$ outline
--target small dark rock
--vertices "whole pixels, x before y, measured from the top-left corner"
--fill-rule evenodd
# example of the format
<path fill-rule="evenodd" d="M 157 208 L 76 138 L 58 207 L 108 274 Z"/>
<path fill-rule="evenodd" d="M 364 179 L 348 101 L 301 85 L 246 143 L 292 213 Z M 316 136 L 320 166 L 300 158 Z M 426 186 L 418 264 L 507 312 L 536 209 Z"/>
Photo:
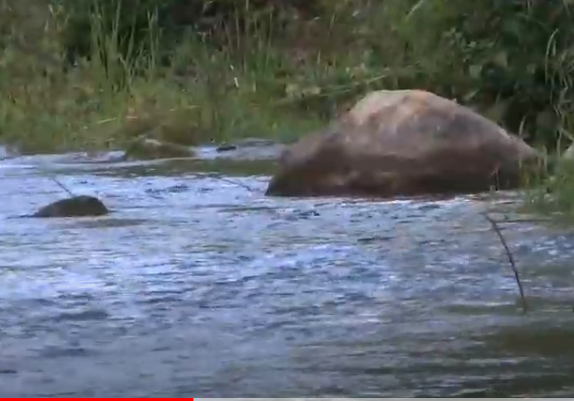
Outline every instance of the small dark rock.
<path fill-rule="evenodd" d="M 237 146 L 233 144 L 223 144 L 219 146 L 216 149 L 217 152 L 223 152 L 235 150 L 237 149 Z"/>
<path fill-rule="evenodd" d="M 19 372 L 17 370 L 8 368 L 0 368 L 0 375 L 15 375 Z"/>
<path fill-rule="evenodd" d="M 362 243 L 366 243 L 366 244 L 370 243 L 379 242 L 383 242 L 388 241 L 393 239 L 393 237 L 389 236 L 372 236 L 374 237 L 369 237 L 359 238 L 357 241 L 357 242 Z"/>
<path fill-rule="evenodd" d="M 302 217 L 315 217 L 320 215 L 317 211 L 313 210 L 309 210 L 305 211 L 300 211 L 299 216 Z"/>
<path fill-rule="evenodd" d="M 109 211 L 102 201 L 92 196 L 81 195 L 68 198 L 62 199 L 43 207 L 31 216 L 36 217 L 45 218 L 52 217 L 74 217 L 97 216 L 107 215 Z"/>
<path fill-rule="evenodd" d="M 224 152 L 231 151 L 239 149 L 248 149 L 267 148 L 272 147 L 277 145 L 277 143 L 271 140 L 258 138 L 246 138 L 234 143 L 223 143 L 219 145 L 216 149 L 217 152 Z"/>

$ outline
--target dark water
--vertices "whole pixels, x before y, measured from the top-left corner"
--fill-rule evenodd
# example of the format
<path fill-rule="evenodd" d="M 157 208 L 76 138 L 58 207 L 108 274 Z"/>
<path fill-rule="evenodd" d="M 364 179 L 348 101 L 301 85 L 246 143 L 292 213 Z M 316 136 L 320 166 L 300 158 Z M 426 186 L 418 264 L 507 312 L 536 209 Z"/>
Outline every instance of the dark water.
<path fill-rule="evenodd" d="M 572 396 L 574 392 L 574 301 L 573 286 L 574 236 L 570 233 L 524 223 L 504 224 L 506 237 L 516 254 L 532 312 L 521 315 L 516 286 L 499 242 L 479 212 L 496 206 L 492 201 L 465 198 L 436 202 L 377 202 L 337 199 L 294 200 L 263 197 L 267 177 L 246 175 L 249 168 L 232 179 L 256 191 L 219 179 L 189 163 L 147 164 L 66 163 L 66 157 L 32 157 L 2 161 L 0 173 L 0 396 L 138 396 L 255 397 L 339 396 L 368 397 L 491 395 Z M 14 219 L 66 194 L 48 177 L 54 173 L 75 192 L 99 195 L 115 212 L 108 217 L 76 219 Z"/>

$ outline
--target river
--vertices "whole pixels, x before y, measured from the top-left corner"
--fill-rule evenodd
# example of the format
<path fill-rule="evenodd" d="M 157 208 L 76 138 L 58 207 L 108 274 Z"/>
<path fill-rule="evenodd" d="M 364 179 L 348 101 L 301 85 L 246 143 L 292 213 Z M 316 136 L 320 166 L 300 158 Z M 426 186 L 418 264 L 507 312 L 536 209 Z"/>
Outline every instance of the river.
<path fill-rule="evenodd" d="M 0 397 L 141 397 L 294 397 L 317 396 L 381 397 L 426 396 L 570 396 L 574 394 L 574 276 L 574 235 L 566 230 L 532 223 L 504 223 L 504 233 L 516 257 L 531 311 L 522 315 L 516 284 L 500 242 L 480 213 L 486 209 L 506 210 L 514 203 L 511 193 L 496 198 L 464 197 L 439 201 L 389 201 L 271 198 L 263 196 L 269 173 L 254 168 L 217 169 L 188 160 L 138 163 L 114 163 L 64 155 L 17 157 L 0 163 Z M 99 196 L 114 212 L 107 217 L 75 219 L 36 219 L 16 218 L 66 195 L 50 177 L 55 176 L 74 192 Z"/>

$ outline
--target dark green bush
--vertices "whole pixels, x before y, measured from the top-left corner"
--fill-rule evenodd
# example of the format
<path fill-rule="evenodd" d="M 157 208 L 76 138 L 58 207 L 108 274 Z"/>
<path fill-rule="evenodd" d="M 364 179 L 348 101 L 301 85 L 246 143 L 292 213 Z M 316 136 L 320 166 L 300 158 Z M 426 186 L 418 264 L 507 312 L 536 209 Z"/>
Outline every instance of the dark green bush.
<path fill-rule="evenodd" d="M 167 55 L 183 34 L 196 34 L 215 39 L 224 29 L 226 34 L 233 30 L 233 34 L 240 35 L 249 30 L 249 24 L 268 24 L 261 31 L 269 32 L 280 28 L 282 18 L 287 18 L 296 13 L 298 17 L 311 17 L 317 15 L 320 9 L 318 0 L 140 0 L 127 1 L 117 0 L 51 0 L 62 5 L 67 12 L 67 27 L 63 39 L 69 62 L 73 63 L 77 57 L 88 57 L 92 55 L 92 43 L 90 34 L 94 29 L 94 16 L 98 16 L 98 22 L 108 32 L 116 31 L 119 49 L 124 56 L 133 48 L 142 49 L 149 43 L 150 27 L 156 28 L 160 36 L 160 50 Z"/>
<path fill-rule="evenodd" d="M 572 123 L 571 117 L 574 113 L 572 80 L 574 76 L 574 3 L 560 0 L 539 1 L 513 0 L 504 1 L 492 0 L 429 0 L 413 16 L 411 23 L 421 28 L 419 35 L 436 39 L 431 46 L 426 43 L 415 52 L 411 61 L 416 62 L 423 58 L 423 64 L 431 65 L 420 84 L 467 103 L 492 109 L 494 118 L 514 132 L 523 131 L 528 134 L 528 142 L 553 148 L 561 136 L 567 135 Z M 416 45 L 422 41 L 408 31 L 408 39 Z"/>

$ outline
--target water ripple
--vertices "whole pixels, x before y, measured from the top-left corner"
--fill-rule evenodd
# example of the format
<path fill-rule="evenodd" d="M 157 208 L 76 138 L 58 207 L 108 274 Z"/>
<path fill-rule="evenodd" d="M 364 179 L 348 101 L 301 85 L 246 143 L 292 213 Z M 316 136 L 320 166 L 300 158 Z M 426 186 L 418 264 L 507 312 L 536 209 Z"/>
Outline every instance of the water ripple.
<path fill-rule="evenodd" d="M 102 162 L 81 165 L 81 160 L 63 163 L 61 155 L 12 159 L 0 170 L 0 290 L 0 340 L 4 348 L 0 369 L 0 396 L 136 396 L 275 397 L 320 396 L 391 397 L 418 396 L 559 394 L 573 382 L 565 372 L 574 367 L 570 353 L 563 352 L 574 329 L 572 285 L 574 244 L 572 232 L 524 224 L 505 225 L 505 234 L 515 252 L 533 312 L 525 316 L 519 314 L 516 285 L 498 240 L 480 213 L 492 204 L 469 196 L 450 200 L 377 202 L 366 200 L 324 199 L 300 200 L 263 197 L 266 177 L 233 177 L 245 186 L 220 181 L 217 176 L 152 164 L 115 167 Z M 73 191 L 100 195 L 115 213 L 105 217 L 77 219 L 13 219 L 65 194 L 48 178 L 55 170 Z"/>

